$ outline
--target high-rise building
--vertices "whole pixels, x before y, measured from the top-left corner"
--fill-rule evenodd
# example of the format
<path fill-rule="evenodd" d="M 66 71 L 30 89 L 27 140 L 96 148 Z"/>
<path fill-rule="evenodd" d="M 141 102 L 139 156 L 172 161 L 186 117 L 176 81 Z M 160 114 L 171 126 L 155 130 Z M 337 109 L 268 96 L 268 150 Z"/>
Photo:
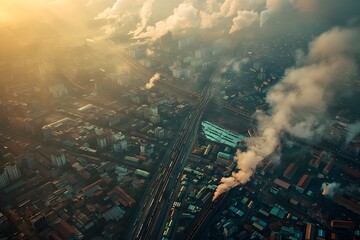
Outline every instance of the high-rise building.
<path fill-rule="evenodd" d="M 146 151 L 147 145 L 146 143 L 141 143 L 140 146 L 140 155 L 146 155 Z"/>
<path fill-rule="evenodd" d="M 9 183 L 10 181 L 8 176 L 5 170 L 3 169 L 4 170 L 0 170 L 0 189 L 6 187 Z"/>
<path fill-rule="evenodd" d="M 116 152 L 121 151 L 123 151 L 127 149 L 127 141 L 125 140 L 120 140 L 122 141 L 118 141 L 114 142 L 113 146 L 113 150 Z"/>
<path fill-rule="evenodd" d="M 229 237 L 234 234 L 238 230 L 236 226 L 231 222 L 227 222 L 223 227 L 224 227 L 223 235 L 228 238 Z"/>
<path fill-rule="evenodd" d="M 40 129 L 42 129 L 43 139 L 45 140 L 49 140 L 52 136 L 52 129 L 50 125 L 45 125 Z"/>
<path fill-rule="evenodd" d="M 43 228 L 45 225 L 46 227 L 47 221 L 46 217 L 44 213 L 39 213 L 35 215 L 30 218 L 30 221 L 35 232 L 37 232 Z"/>
<path fill-rule="evenodd" d="M 95 134 L 98 136 L 100 136 L 104 134 L 104 129 L 102 128 L 97 128 L 96 126 L 95 130 Z"/>
<path fill-rule="evenodd" d="M 65 153 L 65 151 L 60 151 L 57 153 L 51 154 L 51 158 L 52 162 L 55 167 L 59 167 L 63 166 L 67 163 Z"/>
<path fill-rule="evenodd" d="M 149 110 L 149 114 L 152 115 L 157 115 L 158 113 L 158 107 L 155 105 L 151 105 L 153 106 L 150 106 Z"/>
<path fill-rule="evenodd" d="M 60 98 L 67 95 L 68 93 L 68 89 L 62 84 L 56 84 L 49 87 L 50 94 L 51 93 L 52 94 L 54 98 Z"/>
<path fill-rule="evenodd" d="M 156 129 L 155 127 L 154 133 L 155 137 L 159 139 L 163 139 L 165 135 L 165 132 L 163 128 L 161 127 L 157 127 Z"/>
<path fill-rule="evenodd" d="M 120 132 L 113 134 L 112 137 L 112 141 L 115 142 L 121 141 L 125 139 L 125 135 Z"/>
<path fill-rule="evenodd" d="M 161 120 L 161 118 L 159 114 L 155 114 L 157 115 L 151 115 L 149 118 L 150 122 L 156 124 L 158 124 Z"/>
<path fill-rule="evenodd" d="M 106 137 L 98 137 L 97 140 L 98 146 L 101 148 L 105 148 L 107 146 L 107 142 Z"/>
<path fill-rule="evenodd" d="M 12 164 L 8 163 L 7 165 L 6 163 L 4 170 L 7 174 L 11 182 L 12 181 L 13 181 L 19 178 L 20 178 L 21 174 L 21 173 L 17 165 L 16 164 Z"/>

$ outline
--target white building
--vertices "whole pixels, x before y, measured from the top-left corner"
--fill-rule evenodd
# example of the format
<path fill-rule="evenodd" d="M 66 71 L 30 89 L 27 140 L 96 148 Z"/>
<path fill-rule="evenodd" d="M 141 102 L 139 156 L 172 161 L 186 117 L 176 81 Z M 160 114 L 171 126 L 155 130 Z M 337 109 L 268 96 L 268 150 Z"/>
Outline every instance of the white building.
<path fill-rule="evenodd" d="M 116 152 L 123 151 L 127 149 L 127 141 L 125 140 L 120 141 L 114 142 L 113 146 L 113 150 Z"/>
<path fill-rule="evenodd" d="M 152 115 L 149 117 L 149 121 L 152 123 L 157 124 L 161 121 L 160 115 L 158 114 L 154 115 Z"/>
<path fill-rule="evenodd" d="M 125 139 L 125 135 L 120 132 L 113 134 L 112 137 L 113 142 L 116 142 L 121 141 Z"/>
<path fill-rule="evenodd" d="M 161 127 L 157 127 L 156 129 L 155 127 L 154 134 L 156 138 L 161 139 L 165 137 L 165 132 L 163 128 Z"/>
<path fill-rule="evenodd" d="M 140 154 L 142 155 L 146 155 L 146 153 L 147 145 L 145 143 L 141 143 L 143 144 L 140 144 Z"/>
<path fill-rule="evenodd" d="M 158 113 L 158 107 L 156 105 L 152 105 L 149 109 L 149 114 L 152 115 L 157 115 Z"/>
<path fill-rule="evenodd" d="M 98 137 L 97 140 L 98 146 L 101 148 L 105 148 L 107 145 L 107 139 L 104 137 Z"/>
<path fill-rule="evenodd" d="M 60 98 L 68 94 L 68 89 L 62 84 L 55 84 L 57 85 L 53 85 L 49 87 L 49 91 L 50 91 L 54 98 Z"/>
<path fill-rule="evenodd" d="M 100 136 L 104 134 L 104 129 L 102 128 L 97 128 L 97 127 L 93 130 L 95 130 L 95 134 L 98 136 Z"/>

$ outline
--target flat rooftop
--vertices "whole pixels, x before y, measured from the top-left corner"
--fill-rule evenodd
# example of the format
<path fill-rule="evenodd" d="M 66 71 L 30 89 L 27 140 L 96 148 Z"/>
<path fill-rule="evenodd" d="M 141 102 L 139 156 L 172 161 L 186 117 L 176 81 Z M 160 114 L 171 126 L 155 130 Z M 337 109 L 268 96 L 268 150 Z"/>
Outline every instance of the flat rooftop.
<path fill-rule="evenodd" d="M 220 127 L 212 123 L 207 121 L 203 121 L 201 124 L 202 131 L 204 135 L 208 140 L 219 143 L 235 148 L 239 142 L 243 141 L 246 137 L 232 132 L 231 131 Z"/>

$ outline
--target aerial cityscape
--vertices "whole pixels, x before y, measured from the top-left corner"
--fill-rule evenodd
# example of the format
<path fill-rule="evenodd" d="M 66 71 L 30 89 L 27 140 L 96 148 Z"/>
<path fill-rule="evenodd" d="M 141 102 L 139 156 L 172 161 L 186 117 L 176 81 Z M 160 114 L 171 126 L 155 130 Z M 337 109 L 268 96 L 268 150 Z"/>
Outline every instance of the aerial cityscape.
<path fill-rule="evenodd" d="M 356 0 L 30 0 L 1 0 L 0 8 L 0 239 L 97 240 L 125 239 L 156 240 L 224 240 L 288 240 L 360 240 L 360 1 Z"/>

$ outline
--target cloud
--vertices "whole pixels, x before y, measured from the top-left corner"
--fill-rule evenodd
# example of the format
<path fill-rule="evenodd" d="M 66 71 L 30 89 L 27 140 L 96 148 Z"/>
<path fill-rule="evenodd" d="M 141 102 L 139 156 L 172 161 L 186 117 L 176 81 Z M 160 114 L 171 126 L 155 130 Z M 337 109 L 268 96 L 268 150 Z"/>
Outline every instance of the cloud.
<path fill-rule="evenodd" d="M 231 34 L 242 29 L 251 25 L 258 22 L 259 20 L 259 15 L 258 13 L 254 11 L 249 11 L 245 10 L 243 11 L 238 11 L 237 15 L 233 20 L 233 24 L 229 32 Z"/>
<path fill-rule="evenodd" d="M 283 133 L 288 133 L 297 138 L 310 139 L 322 133 L 323 125 L 323 121 L 326 115 L 326 110 L 329 104 L 331 97 L 335 94 L 340 94 L 341 90 L 334 86 L 355 73 L 356 69 L 353 56 L 360 53 L 360 42 L 353 41 L 360 38 L 360 29 L 353 29 L 334 28 L 329 31 L 316 38 L 309 46 L 309 53 L 302 58 L 301 64 L 287 70 L 284 79 L 271 88 L 266 97 L 271 109 L 268 113 L 261 112 L 257 112 L 256 117 L 258 121 L 258 136 L 253 137 L 246 140 L 248 148 L 245 152 L 238 151 L 235 157 L 237 164 L 237 171 L 233 172 L 231 177 L 223 178 L 214 195 L 214 199 L 224 192 L 233 187 L 247 182 L 252 175 L 258 165 L 267 157 L 276 151 L 280 143 L 280 138 Z M 333 49 L 328 49 L 321 44 L 334 41 L 340 45 Z"/>

